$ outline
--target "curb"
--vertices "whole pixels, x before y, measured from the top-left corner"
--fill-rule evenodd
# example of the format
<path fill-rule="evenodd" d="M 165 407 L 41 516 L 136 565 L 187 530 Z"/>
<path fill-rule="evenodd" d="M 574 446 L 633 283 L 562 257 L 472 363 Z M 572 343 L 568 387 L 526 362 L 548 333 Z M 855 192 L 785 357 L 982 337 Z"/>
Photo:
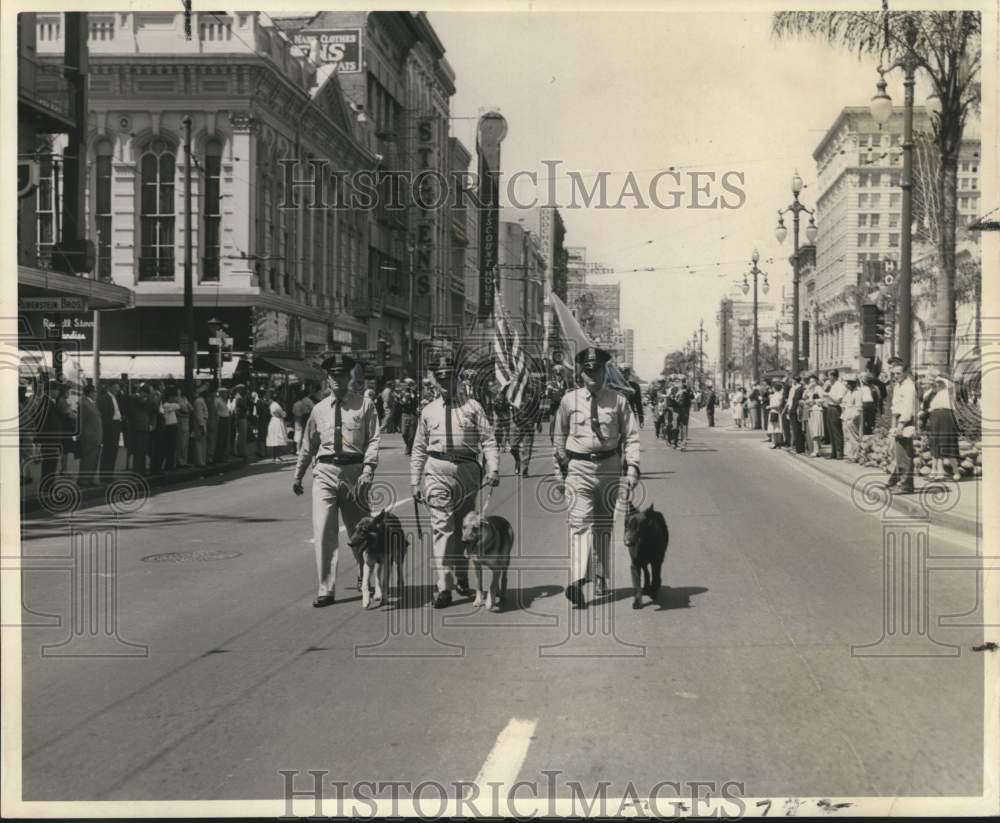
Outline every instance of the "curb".
<path fill-rule="evenodd" d="M 223 464 L 187 469 L 153 477 L 145 475 L 151 497 L 159 488 L 179 485 L 192 480 L 207 479 L 230 473 L 237 470 L 255 465 L 262 460 L 251 460 L 236 459 Z M 103 501 L 109 484 L 103 482 L 98 485 L 79 488 L 79 506 L 87 503 Z M 32 496 L 21 500 L 21 516 L 45 510 L 37 496 Z"/>
<path fill-rule="evenodd" d="M 890 507 L 904 513 L 920 517 L 928 517 L 932 522 L 981 538 L 981 525 L 979 521 L 947 512 L 930 511 L 920 503 L 920 492 L 912 496 L 903 496 L 896 494 L 890 495 Z M 813 459 L 793 452 L 794 458 L 800 462 L 810 466 L 821 474 L 838 481 L 849 488 L 853 488 L 855 480 L 848 481 L 839 473 L 826 467 L 822 462 L 825 458 Z M 964 484 L 975 488 L 975 480 Z"/>

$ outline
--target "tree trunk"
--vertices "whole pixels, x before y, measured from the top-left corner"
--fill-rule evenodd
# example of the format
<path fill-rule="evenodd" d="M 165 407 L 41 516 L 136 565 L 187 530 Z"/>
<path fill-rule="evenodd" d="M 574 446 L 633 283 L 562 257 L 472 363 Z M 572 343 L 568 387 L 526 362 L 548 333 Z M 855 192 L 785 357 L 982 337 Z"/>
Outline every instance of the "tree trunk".
<path fill-rule="evenodd" d="M 955 292 L 956 276 L 957 171 L 962 129 L 961 120 L 957 116 L 953 119 L 943 120 L 938 140 L 940 159 L 937 180 L 937 193 L 940 210 L 939 221 L 940 234 L 937 245 L 937 260 L 938 276 L 930 345 L 927 355 L 928 363 L 946 371 L 950 370 L 956 324 Z"/>

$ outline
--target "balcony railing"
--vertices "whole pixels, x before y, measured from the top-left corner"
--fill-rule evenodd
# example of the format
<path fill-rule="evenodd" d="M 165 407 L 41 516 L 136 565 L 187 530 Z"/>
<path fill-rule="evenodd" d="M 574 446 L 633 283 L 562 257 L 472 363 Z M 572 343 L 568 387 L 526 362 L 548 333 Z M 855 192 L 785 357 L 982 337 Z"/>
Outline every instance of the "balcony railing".
<path fill-rule="evenodd" d="M 24 55 L 18 55 L 18 94 L 29 99 L 34 103 L 54 113 L 66 118 L 71 118 L 74 111 L 75 93 L 66 79 L 61 68 L 33 60 Z"/>

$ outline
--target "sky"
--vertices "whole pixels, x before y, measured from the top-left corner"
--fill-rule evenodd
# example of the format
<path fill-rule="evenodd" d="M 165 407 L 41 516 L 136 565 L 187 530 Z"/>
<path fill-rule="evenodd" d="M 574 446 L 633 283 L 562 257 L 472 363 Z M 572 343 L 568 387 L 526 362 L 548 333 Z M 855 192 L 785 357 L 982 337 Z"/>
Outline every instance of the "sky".
<path fill-rule="evenodd" d="M 811 40 L 778 40 L 771 37 L 769 14 L 638 12 L 434 12 L 429 15 L 456 73 L 457 92 L 452 101 L 452 133 L 474 150 L 476 118 L 485 110 L 498 109 L 509 123 L 501 161 L 505 176 L 524 169 L 538 174 L 537 194 L 547 198 L 549 169 L 542 161 L 561 161 L 556 178 L 557 202 L 569 205 L 573 189 L 567 171 L 577 171 L 588 187 L 604 169 L 609 200 L 616 202 L 632 170 L 647 209 L 636 208 L 636 197 L 623 198 L 624 209 L 588 208 L 560 209 L 567 228 L 566 246 L 586 246 L 588 259 L 627 272 L 598 278 L 594 281 L 622 283 L 622 325 L 636 330 L 635 369 L 644 380 L 659 374 L 665 353 L 681 348 L 704 319 L 706 357 L 714 361 L 717 350 L 715 319 L 720 299 L 739 286 L 756 246 L 775 297 L 791 285 L 791 237 L 781 247 L 774 238 L 778 210 L 791 202 L 790 180 L 797 168 L 806 185 L 800 200 L 814 207 L 816 168 L 811 154 L 844 106 L 867 105 L 875 92 L 876 62 Z M 702 175 L 696 182 L 711 189 L 693 201 L 690 176 L 682 177 L 682 208 L 659 209 L 649 201 L 648 184 L 654 174 L 672 167 L 686 175 L 693 171 L 717 174 L 714 186 Z M 725 172 L 742 173 L 727 180 L 746 195 L 742 202 L 719 186 Z M 902 102 L 900 71 L 886 76 L 893 101 Z M 673 180 L 660 178 L 659 202 L 670 205 Z M 688 208 L 717 198 L 740 208 Z M 528 201 L 536 188 L 525 179 L 514 195 Z M 916 102 L 922 104 L 928 93 L 917 83 Z"/>

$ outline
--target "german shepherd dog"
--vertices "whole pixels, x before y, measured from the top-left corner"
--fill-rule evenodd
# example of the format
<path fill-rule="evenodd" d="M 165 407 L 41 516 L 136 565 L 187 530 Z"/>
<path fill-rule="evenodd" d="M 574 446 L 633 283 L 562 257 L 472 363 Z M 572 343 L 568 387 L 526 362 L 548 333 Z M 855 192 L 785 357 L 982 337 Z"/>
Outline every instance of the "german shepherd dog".
<path fill-rule="evenodd" d="M 398 594 L 402 597 L 404 590 L 404 578 L 403 565 L 408 547 L 408 539 L 398 517 L 386 509 L 376 515 L 364 517 L 358 522 L 354 532 L 348 541 L 362 570 L 361 592 L 363 608 L 368 609 L 372 604 L 377 609 L 387 599 L 392 565 L 396 565 Z M 374 600 L 369 589 L 374 583 Z"/>
<path fill-rule="evenodd" d="M 631 559 L 631 572 L 634 594 L 632 609 L 642 608 L 642 594 L 654 599 L 661 586 L 661 568 L 664 561 L 669 540 L 669 532 L 664 516 L 651 505 L 641 512 L 629 502 L 626 514 L 624 529 L 625 533 L 624 540 Z M 645 583 L 640 585 L 640 577 L 644 577 Z"/>
<path fill-rule="evenodd" d="M 493 515 L 484 517 L 475 512 L 469 512 L 463 520 L 462 539 L 465 546 L 465 556 L 472 561 L 476 593 L 474 605 L 478 607 L 485 605 L 491 612 L 499 612 L 507 590 L 507 575 L 514 538 L 513 528 L 505 518 Z M 489 571 L 489 586 L 484 588 L 483 577 L 483 568 Z"/>

